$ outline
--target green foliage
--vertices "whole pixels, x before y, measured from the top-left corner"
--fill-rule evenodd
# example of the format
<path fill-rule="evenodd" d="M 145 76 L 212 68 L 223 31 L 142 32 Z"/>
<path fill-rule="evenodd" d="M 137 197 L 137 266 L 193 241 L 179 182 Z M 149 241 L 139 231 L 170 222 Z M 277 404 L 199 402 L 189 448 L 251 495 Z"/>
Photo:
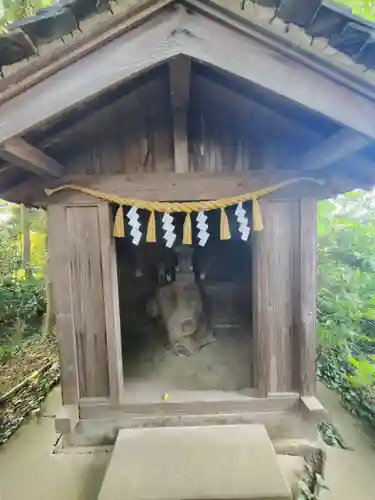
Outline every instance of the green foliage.
<path fill-rule="evenodd" d="M 0 31 L 5 27 L 7 23 L 35 14 L 36 11 L 41 8 L 50 5 L 54 0 L 0 0 Z"/>
<path fill-rule="evenodd" d="M 3 203 L 0 206 L 0 363 L 4 363 L 20 349 L 25 338 L 40 330 L 41 324 L 46 307 L 44 285 L 45 241 L 45 216 L 43 211 L 31 209 L 29 212 L 31 250 L 31 259 L 26 268 L 23 263 L 22 254 L 22 227 L 20 219 L 20 206 Z"/>
<path fill-rule="evenodd" d="M 321 202 L 319 208 L 319 271 L 318 326 L 319 352 L 318 375 L 327 382 L 329 386 L 339 391 L 344 405 L 354 413 L 375 427 L 375 249 L 375 199 L 373 194 L 357 191 L 341 197 L 334 201 Z"/>
<path fill-rule="evenodd" d="M 353 13 L 371 20 L 375 20 L 375 2 L 372 0 L 336 0 L 336 3 L 343 4 L 348 7 L 352 9 Z"/>
<path fill-rule="evenodd" d="M 326 421 L 323 421 L 318 424 L 320 434 L 327 445 L 334 447 L 338 447 L 342 449 L 348 450 L 350 449 L 345 442 L 343 438 L 336 427 L 332 424 Z"/>

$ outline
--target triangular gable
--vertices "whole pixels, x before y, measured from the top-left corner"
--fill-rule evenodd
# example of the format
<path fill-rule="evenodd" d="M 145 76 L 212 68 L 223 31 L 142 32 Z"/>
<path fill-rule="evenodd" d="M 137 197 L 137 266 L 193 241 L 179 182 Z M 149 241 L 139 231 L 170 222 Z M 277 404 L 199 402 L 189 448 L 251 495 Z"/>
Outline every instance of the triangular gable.
<path fill-rule="evenodd" d="M 359 93 L 360 85 L 339 74 L 318 61 L 274 39 L 252 25 L 228 13 L 212 3 L 200 0 L 166 1 L 155 4 L 153 9 L 139 13 L 127 20 L 124 27 L 117 27 L 115 32 L 102 37 L 102 44 L 96 44 L 95 49 L 88 53 L 85 46 L 79 47 L 72 63 L 50 73 L 46 67 L 39 76 L 49 75 L 2 104 L 0 108 L 0 142 L 21 134 L 38 126 L 78 105 L 90 100 L 110 89 L 179 55 L 184 55 L 211 67 L 227 72 L 323 115 L 342 125 L 349 127 L 371 138 L 375 138 L 374 103 Z"/>

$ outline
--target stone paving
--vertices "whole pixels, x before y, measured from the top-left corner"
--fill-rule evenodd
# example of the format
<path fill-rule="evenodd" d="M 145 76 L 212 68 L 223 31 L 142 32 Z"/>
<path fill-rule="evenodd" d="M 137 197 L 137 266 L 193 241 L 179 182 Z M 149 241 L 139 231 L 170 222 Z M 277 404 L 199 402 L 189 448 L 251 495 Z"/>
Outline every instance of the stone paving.
<path fill-rule="evenodd" d="M 57 388 L 48 399 L 40 418 L 25 424 L 7 444 L 0 448 L 0 500 L 96 500 L 109 462 L 109 454 L 103 452 L 95 454 L 67 454 L 53 455 L 52 450 L 57 437 L 54 431 L 53 417 L 60 405 L 60 394 Z M 354 500 L 375 498 L 375 450 L 374 441 L 364 431 L 361 425 L 340 406 L 337 395 L 320 386 L 318 395 L 322 403 L 333 416 L 334 421 L 348 445 L 353 447 L 355 451 L 346 451 L 335 448 L 328 448 L 328 457 L 326 481 L 331 491 L 323 493 L 322 500 Z"/>

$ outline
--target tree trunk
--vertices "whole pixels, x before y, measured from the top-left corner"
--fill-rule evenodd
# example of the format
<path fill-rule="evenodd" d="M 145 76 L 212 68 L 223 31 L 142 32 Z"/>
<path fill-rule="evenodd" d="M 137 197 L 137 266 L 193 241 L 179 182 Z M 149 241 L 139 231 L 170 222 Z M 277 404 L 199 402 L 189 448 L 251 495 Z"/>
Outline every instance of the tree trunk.
<path fill-rule="evenodd" d="M 44 320 L 43 331 L 43 338 L 49 335 L 52 331 L 56 323 L 55 311 L 54 311 L 52 295 L 52 284 L 48 277 L 48 273 L 46 276 L 46 311 Z"/>
<path fill-rule="evenodd" d="M 21 220 L 22 242 L 22 258 L 23 266 L 29 276 L 31 273 L 30 263 L 31 257 L 31 251 L 30 230 L 30 226 L 29 215 L 28 211 L 24 205 L 22 204 L 20 208 L 21 212 Z"/>
<path fill-rule="evenodd" d="M 47 252 L 47 259 L 44 272 L 45 272 L 46 306 L 46 311 L 44 320 L 43 331 L 43 338 L 44 338 L 51 333 L 53 329 L 56 324 L 56 317 L 54 305 L 53 294 L 53 289 L 52 282 L 50 278 L 50 264 L 49 255 Z"/>

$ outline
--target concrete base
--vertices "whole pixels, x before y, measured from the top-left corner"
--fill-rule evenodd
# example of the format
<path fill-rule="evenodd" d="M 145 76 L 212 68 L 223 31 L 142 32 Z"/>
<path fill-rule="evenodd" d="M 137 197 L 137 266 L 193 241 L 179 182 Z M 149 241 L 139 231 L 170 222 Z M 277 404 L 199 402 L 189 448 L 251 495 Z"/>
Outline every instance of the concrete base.
<path fill-rule="evenodd" d="M 278 455 L 277 458 L 280 467 L 287 481 L 291 491 L 293 500 L 298 500 L 301 498 L 300 493 L 299 483 L 303 477 L 305 470 L 305 461 L 303 457 L 298 456 Z"/>
<path fill-rule="evenodd" d="M 273 447 L 264 425 L 229 425 L 225 426 L 151 428 L 147 429 L 127 429 L 119 432 L 108 470 L 98 500 L 188 500 L 291 500 L 291 491 L 283 474 Z"/>

